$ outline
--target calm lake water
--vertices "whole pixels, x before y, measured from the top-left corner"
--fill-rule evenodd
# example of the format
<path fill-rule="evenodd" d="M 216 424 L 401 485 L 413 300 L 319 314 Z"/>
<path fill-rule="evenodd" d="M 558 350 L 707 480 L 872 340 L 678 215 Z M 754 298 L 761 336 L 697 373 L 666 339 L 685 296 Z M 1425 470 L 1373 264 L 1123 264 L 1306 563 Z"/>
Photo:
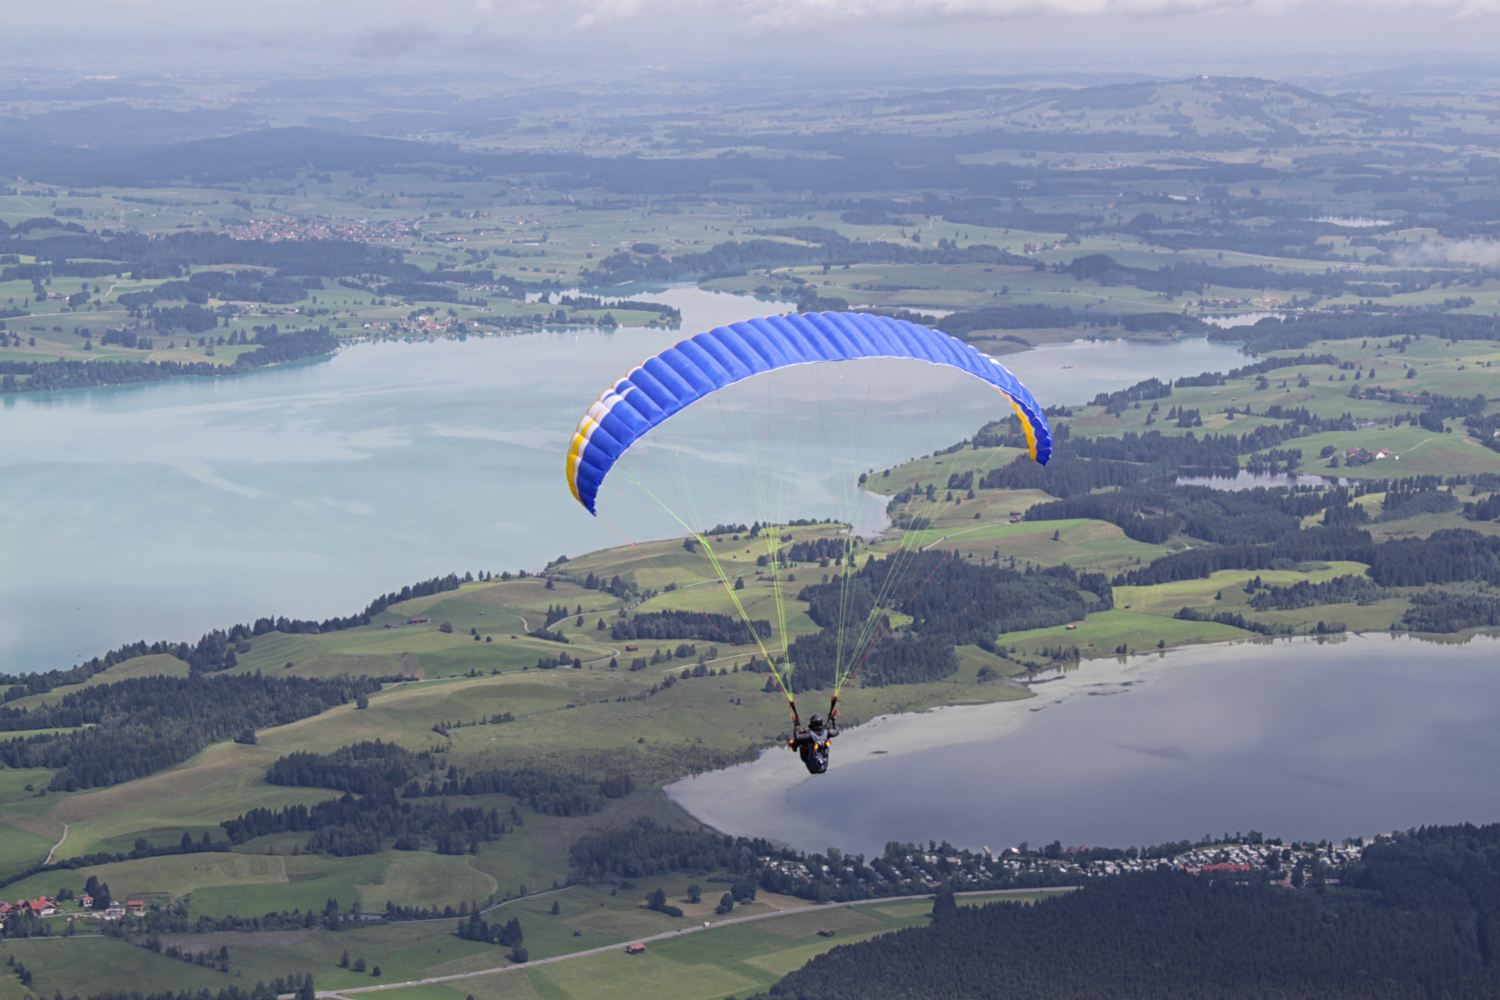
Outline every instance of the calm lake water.
<path fill-rule="evenodd" d="M 1329 642 L 1286 640 L 1197 648 L 1088 665 L 1051 684 L 1039 684 L 1033 700 L 965 709 L 943 709 L 849 731 L 835 742 L 831 771 L 811 781 L 791 754 L 772 751 L 756 763 L 677 783 L 668 790 L 695 815 L 725 832 L 765 835 L 768 830 L 804 849 L 879 852 L 887 841 L 944 838 L 967 847 L 1042 844 L 1130 846 L 1255 829 L 1276 837 L 1335 840 L 1427 824 L 1500 821 L 1500 789 L 1493 772 L 1500 755 L 1500 641 L 1480 637 L 1463 644 L 1436 644 L 1382 634 Z M 903 751 L 921 737 L 957 745 Z"/>
<path fill-rule="evenodd" d="M 1248 490 L 1258 487 L 1317 486 L 1348 485 L 1349 479 L 1303 474 L 1281 474 L 1255 473 L 1241 469 L 1233 476 L 1191 476 L 1179 475 L 1175 481 L 1178 485 L 1195 485 L 1230 491 Z"/>
<path fill-rule="evenodd" d="M 448 571 L 536 568 L 555 557 L 676 531 L 673 526 L 621 499 L 607 523 L 591 518 L 570 498 L 562 474 L 565 446 L 580 414 L 616 376 L 677 340 L 717 325 L 778 311 L 778 305 L 689 287 L 620 290 L 670 302 L 684 311 L 681 331 L 631 329 L 356 345 L 335 356 L 227 378 L 7 397 L 0 404 L 0 671 L 31 671 L 66 666 L 134 639 L 195 639 L 206 630 L 270 614 L 312 618 L 354 613 L 380 592 Z M 661 448 L 638 456 L 643 480 L 701 478 L 735 485 L 699 499 L 692 515 L 708 523 L 752 520 L 768 501 L 745 490 L 736 459 L 757 461 L 773 486 L 774 506 L 791 517 L 853 516 L 868 527 L 879 523 L 880 503 L 852 494 L 853 477 L 960 440 L 998 414 L 996 394 L 928 365 L 909 365 L 860 380 L 853 366 L 808 366 L 770 395 L 753 379 L 695 419 L 665 424 Z M 1045 403 L 1077 402 L 1144 379 L 1227 369 L 1239 363 L 1235 346 L 1197 339 L 1166 346 L 1125 341 L 1051 345 L 1003 359 Z M 722 442 L 752 424 L 761 429 L 761 452 L 735 452 Z"/>

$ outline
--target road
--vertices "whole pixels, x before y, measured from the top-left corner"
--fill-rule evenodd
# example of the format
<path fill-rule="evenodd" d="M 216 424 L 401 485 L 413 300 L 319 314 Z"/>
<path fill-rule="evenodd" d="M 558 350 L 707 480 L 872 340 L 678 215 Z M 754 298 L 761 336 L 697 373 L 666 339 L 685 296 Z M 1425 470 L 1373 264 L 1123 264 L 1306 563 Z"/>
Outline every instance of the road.
<path fill-rule="evenodd" d="M 317 997 L 343 1000 L 347 997 L 403 987 L 451 982 L 562 962 L 588 956 L 622 951 L 623 942 L 533 961 L 522 964 L 510 964 L 471 972 L 375 985 L 316 992 Z M 833 903 L 809 906 L 717 921 L 705 926 L 697 926 L 635 939 L 642 944 L 674 938 L 726 926 L 776 918 L 791 915 L 837 909 L 857 905 L 878 905 L 892 902 L 932 898 L 932 893 L 908 896 L 894 896 L 848 903 Z M 958 896 L 984 896 L 1073 891 L 1076 887 L 1071 887 L 965 892 Z M 294 994 L 282 994 L 287 998 L 293 998 Z"/>
<path fill-rule="evenodd" d="M 62 834 L 53 846 L 44 860 L 43 865 L 48 865 L 52 863 L 53 856 L 58 848 L 61 847 L 67 836 L 70 824 L 62 823 Z"/>

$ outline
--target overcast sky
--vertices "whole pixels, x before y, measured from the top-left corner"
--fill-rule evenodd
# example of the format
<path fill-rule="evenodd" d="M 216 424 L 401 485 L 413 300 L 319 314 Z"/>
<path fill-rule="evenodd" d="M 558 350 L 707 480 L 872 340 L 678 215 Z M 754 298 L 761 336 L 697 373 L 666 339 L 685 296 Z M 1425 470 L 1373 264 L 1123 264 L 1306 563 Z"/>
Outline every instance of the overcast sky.
<path fill-rule="evenodd" d="M 606 74 L 616 67 L 682 69 L 705 73 L 738 62 L 776 64 L 779 73 L 847 68 L 864 74 L 928 70 L 995 74 L 1009 71 L 1131 69 L 1149 73 L 1248 72 L 1277 77 L 1309 66 L 1304 54 L 1325 56 L 1318 65 L 1379 66 L 1462 58 L 1489 61 L 1500 40 L 1500 0 L 420 0 L 53 0 L 0 0 L 0 58 L 7 75 L 53 66 L 64 69 L 196 71 L 205 66 L 305 67 L 309 74 L 357 69 L 439 70 L 451 63 Z"/>

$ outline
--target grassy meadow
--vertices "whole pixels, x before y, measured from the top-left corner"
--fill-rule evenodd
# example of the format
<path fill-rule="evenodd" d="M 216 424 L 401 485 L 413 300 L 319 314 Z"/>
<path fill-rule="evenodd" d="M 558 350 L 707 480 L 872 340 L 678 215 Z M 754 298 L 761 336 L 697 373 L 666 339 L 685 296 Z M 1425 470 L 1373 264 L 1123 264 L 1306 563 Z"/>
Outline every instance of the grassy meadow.
<path fill-rule="evenodd" d="M 764 539 L 710 538 L 718 563 L 672 539 L 589 553 L 551 566 L 549 576 L 478 582 L 393 606 L 364 627 L 322 635 L 260 635 L 235 670 L 291 676 L 369 675 L 406 678 L 372 697 L 367 710 L 348 705 L 258 735 L 258 745 L 217 744 L 177 767 L 113 789 L 44 795 L 47 772 L 0 772 L 1 867 L 19 873 L 53 852 L 60 859 L 203 834 L 250 807 L 316 803 L 331 792 L 266 785 L 264 770 L 279 754 L 300 750 L 326 752 L 363 740 L 382 739 L 416 750 L 437 749 L 469 768 L 538 765 L 594 774 L 626 769 L 644 787 L 753 756 L 785 735 L 787 706 L 749 662 L 761 649 L 698 641 L 690 656 L 675 656 L 679 642 L 616 642 L 609 631 L 620 615 L 670 609 L 737 616 L 733 596 L 751 617 L 776 620 L 776 585 L 754 559 L 765 552 Z M 509 894 L 566 877 L 565 856 L 550 841 L 579 822 L 527 815 L 524 833 L 486 846 L 474 857 L 418 863 L 395 852 L 356 859 L 293 858 L 294 838 L 247 843 L 237 853 L 259 855 L 256 868 L 170 858 L 102 866 L 130 892 L 165 900 L 187 899 L 192 913 L 305 909 L 329 898 L 420 905 Z M 1406 607 L 1400 592 L 1374 604 L 1255 613 L 1243 588 L 1251 573 L 1226 570 L 1203 580 L 1115 589 L 1115 607 L 1074 623 L 996 637 L 1011 660 L 965 646 L 957 675 L 938 683 L 845 691 L 842 707 L 847 722 L 949 702 L 1024 697 L 1024 690 L 978 677 L 1017 674 L 1076 652 L 1083 658 L 1248 638 L 1241 628 L 1174 618 L 1182 606 L 1308 629 L 1325 620 L 1356 629 L 1387 629 Z M 993 469 L 1015 459 L 1016 449 L 986 448 L 925 457 L 871 477 L 866 488 L 885 495 L 933 482 L 936 501 L 913 500 L 911 510 L 931 523 L 921 531 L 859 542 L 857 558 L 919 547 L 986 564 L 1070 565 L 1113 573 L 1192 544 L 1176 537 L 1158 546 L 1130 540 L 1114 525 L 1090 520 L 1025 521 L 1020 515 L 1049 496 L 1038 491 L 977 490 L 973 499 L 944 489 L 949 474 Z M 1270 401 L 1377 419 L 1391 404 L 1351 400 L 1329 365 L 1282 371 L 1265 391 L 1244 380 L 1213 389 L 1175 389 L 1170 405 L 1203 408 L 1205 425 L 1246 430 L 1267 418 L 1222 413 L 1230 405 L 1263 411 Z M 1443 343 L 1417 342 L 1396 363 L 1374 347 L 1341 343 L 1316 346 L 1392 372 L 1415 366 L 1402 386 L 1458 394 L 1482 384 L 1481 357 Z M 1380 471 L 1415 473 L 1426 468 L 1416 457 L 1460 456 L 1474 467 L 1500 467 L 1500 457 L 1461 435 L 1375 427 L 1329 437 L 1401 450 L 1402 460 L 1379 462 Z M 1066 418 L 1076 435 L 1141 429 L 1150 408 L 1128 409 L 1117 419 L 1085 405 Z M 1446 527 L 1491 528 L 1453 512 L 1371 525 L 1380 538 L 1426 533 Z M 764 643 L 770 656 L 816 628 L 790 582 L 783 591 L 787 630 Z M 1354 562 L 1262 572 L 1264 583 L 1319 582 L 1365 570 Z M 114 666 L 88 684 L 186 670 L 171 657 L 144 657 Z M 588 574 L 630 582 L 654 595 L 638 605 L 577 584 Z M 13 888 L 12 893 L 81 884 L 87 872 L 43 874 Z M 780 544 L 828 535 L 836 526 L 776 529 Z M 552 627 L 567 644 L 535 638 L 550 606 L 568 610 Z M 844 569 L 793 565 L 786 572 L 810 581 Z M 537 662 L 561 657 L 579 665 L 540 670 Z M 704 659 L 710 676 L 676 679 Z M 68 693 L 61 689 L 18 704 L 42 704 Z M 1162 419 L 1152 426 L 1167 433 L 1187 433 Z M 496 795 L 485 802 L 507 810 L 511 802 Z M 1454 458 L 1444 473 L 1471 468 Z M 1318 439 L 1301 439 L 1305 457 Z M 1379 496 L 1362 501 L 1376 514 Z"/>
<path fill-rule="evenodd" d="M 366 989 L 397 997 L 561 997 L 576 1000 L 649 994 L 669 1000 L 707 1000 L 764 988 L 829 948 L 904 927 L 925 925 L 932 904 L 926 899 L 877 901 L 846 906 L 814 907 L 804 901 L 766 893 L 721 918 L 709 902 L 693 904 L 686 897 L 687 879 L 675 876 L 648 882 L 652 890 L 659 885 L 687 912 L 680 920 L 644 909 L 641 892 L 578 886 L 498 906 L 486 919 L 520 919 L 532 965 L 516 966 L 501 947 L 460 940 L 451 934 L 455 920 L 429 920 L 365 926 L 342 931 L 313 930 L 166 936 L 161 943 L 195 951 L 229 949 L 231 972 L 203 968 L 91 933 L 69 938 L 13 940 L 0 944 L 0 954 L 15 957 L 36 975 L 31 992 L 98 993 L 116 983 L 173 983 L 178 989 L 217 988 L 233 983 L 243 987 L 295 971 L 313 971 L 319 990 L 355 991 Z M 961 897 L 959 905 L 1032 904 L 1043 894 L 1011 893 Z M 0 1000 L 22 1000 L 14 977 L 0 976 Z M 365 973 L 338 967 L 344 953 L 366 961 Z M 644 955 L 626 956 L 623 945 L 641 938 L 648 942 Z M 398 986 L 392 984 L 446 976 L 464 976 L 444 983 Z M 540 965 L 537 961 L 601 948 L 604 952 Z"/>
<path fill-rule="evenodd" d="M 548 567 L 548 576 L 478 581 L 390 607 L 366 626 L 324 634 L 255 636 L 234 670 L 300 678 L 359 674 L 397 679 L 368 700 L 258 733 L 255 745 L 216 744 L 177 766 L 114 788 L 47 794 L 48 771 L 0 771 L 0 878 L 16 878 L 42 862 L 177 842 L 183 833 L 223 841 L 221 823 L 251 809 L 315 804 L 335 792 L 267 784 L 266 768 L 283 753 L 328 751 L 375 738 L 417 751 L 434 750 L 465 769 L 534 767 L 592 776 L 628 771 L 640 789 L 591 817 L 550 818 L 501 795 L 474 796 L 471 803 L 519 817 L 517 828 L 464 857 L 392 850 L 344 859 L 303 853 L 304 835 L 258 837 L 228 852 L 148 858 L 32 875 L 0 889 L 7 900 L 82 887 L 90 875 L 109 883 L 115 896 L 182 908 L 190 917 L 321 911 L 329 900 L 362 907 L 492 905 L 520 916 L 533 959 L 611 945 L 715 920 L 710 904 L 688 906 L 679 921 L 641 908 L 641 900 L 658 883 L 676 900 L 686 895 L 687 876 L 671 876 L 626 890 L 578 886 L 551 893 L 568 879 L 567 845 L 588 827 L 643 815 L 668 824 L 691 823 L 658 789 L 677 777 L 750 759 L 787 733 L 786 701 L 750 663 L 762 648 L 699 640 L 681 657 L 677 641 L 614 641 L 609 629 L 625 615 L 664 610 L 710 613 L 778 621 L 776 585 L 755 559 L 766 552 L 765 539 L 709 538 L 718 563 L 676 539 L 586 553 Z M 958 673 L 937 683 L 847 689 L 840 703 L 846 723 L 943 704 L 1029 697 L 1013 676 L 1089 658 L 1251 638 L 1245 629 L 1173 617 L 1183 606 L 1311 631 L 1320 620 L 1359 630 L 1388 629 L 1408 604 L 1400 590 L 1372 604 L 1255 612 L 1243 587 L 1252 575 L 1276 586 L 1364 573 L 1362 563 L 1312 563 L 1254 574 L 1236 570 L 1152 587 L 1115 587 L 1115 607 L 1067 624 L 995 637 L 1006 656 L 961 646 Z M 922 919 L 923 904 L 887 904 L 838 911 L 835 939 L 817 937 L 833 913 L 729 926 L 660 943 L 634 959 L 615 952 L 446 984 L 393 989 L 392 996 L 587 998 L 649 992 L 670 998 L 720 997 L 762 988 L 827 946 Z M 920 531 L 858 541 L 856 559 L 920 548 L 983 564 L 1071 566 L 1113 574 L 1198 542 L 1178 537 L 1154 545 L 1131 540 L 1115 525 L 1088 519 L 1023 521 L 1026 510 L 1053 498 L 1037 490 L 947 492 L 949 475 L 998 469 L 1020 454 L 1015 448 L 968 448 L 873 473 L 865 488 L 886 497 L 931 482 L 936 499 L 913 501 L 909 510 L 930 523 Z M 233 955 L 232 979 L 243 983 L 312 968 L 322 989 L 380 985 L 335 965 L 343 949 L 381 965 L 384 983 L 505 965 L 502 949 L 460 942 L 441 920 L 370 926 L 337 933 L 323 930 L 208 935 Z M 1378 422 L 1400 406 L 1349 398 L 1342 368 L 1310 366 L 1276 372 L 1265 390 L 1248 380 L 1174 391 L 1150 426 L 1169 434 L 1188 433 L 1163 417 L 1169 405 L 1201 409 L 1205 431 L 1243 433 L 1269 418 L 1224 412 L 1279 404 Z M 8 942 L 0 948 L 34 968 L 43 994 L 98 991 L 116 980 L 215 988 L 225 975 L 103 938 Z M 1359 477 L 1500 471 L 1500 457 L 1463 433 L 1374 426 L 1292 442 L 1304 452 L 1297 471 L 1330 474 L 1320 448 L 1388 448 L 1401 457 L 1335 473 Z M 1471 345 L 1422 341 L 1395 358 L 1383 347 L 1340 342 L 1313 346 L 1377 371 L 1376 383 L 1460 395 L 1486 391 L 1489 355 Z M 776 656 L 797 636 L 816 632 L 798 588 L 849 567 L 800 564 L 786 569 L 785 630 L 766 641 L 764 653 Z M 1062 420 L 1079 436 L 1145 430 L 1150 404 L 1113 416 L 1084 405 Z M 1422 535 L 1451 526 L 1500 531 L 1454 512 L 1371 524 L 1377 538 Z M 149 655 L 119 664 L 87 681 L 90 686 L 187 669 L 172 657 Z M 630 582 L 651 596 L 638 603 L 579 585 L 587 575 Z M 773 530 L 778 547 L 843 530 L 823 525 Z M 735 916 L 801 906 L 800 901 L 763 898 Z M 567 611 L 550 626 L 566 643 L 536 638 L 552 607 Z M 54 703 L 74 687 L 15 701 L 16 708 Z M 11 1000 L 14 979 L 0 975 L 0 1000 Z M 708 676 L 681 676 L 702 662 Z M 1361 500 L 1375 515 L 1381 497 Z"/>

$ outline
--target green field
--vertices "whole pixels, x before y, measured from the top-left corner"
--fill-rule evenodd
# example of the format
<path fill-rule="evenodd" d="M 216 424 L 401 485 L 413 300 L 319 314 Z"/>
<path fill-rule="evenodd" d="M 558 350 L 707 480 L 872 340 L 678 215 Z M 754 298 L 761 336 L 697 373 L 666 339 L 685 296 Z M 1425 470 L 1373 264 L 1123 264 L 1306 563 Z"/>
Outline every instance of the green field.
<path fill-rule="evenodd" d="M 625 602 L 573 582 L 590 573 L 658 591 L 634 611 L 681 610 L 737 615 L 726 582 L 746 581 L 735 595 L 750 616 L 775 619 L 773 585 L 754 565 L 765 541 L 711 539 L 720 564 L 671 540 L 589 553 L 552 567 L 551 590 L 540 577 L 476 583 L 390 607 L 369 626 L 318 635 L 263 635 L 239 659 L 237 670 L 300 676 L 362 674 L 415 677 L 372 696 L 368 710 L 348 705 L 258 735 L 258 746 L 216 745 L 179 767 L 112 789 L 44 796 L 45 772 L 0 773 L 0 812 L 11 828 L 0 862 L 16 872 L 40 861 L 60 837 L 59 859 L 100 851 L 128 852 L 139 837 L 153 844 L 175 843 L 181 834 L 222 836 L 218 824 L 252 807 L 318 802 L 331 792 L 266 785 L 263 771 L 277 755 L 297 750 L 326 752 L 363 740 L 390 740 L 414 750 L 438 749 L 469 767 L 564 766 L 594 775 L 626 769 L 646 788 L 696 770 L 746 760 L 784 735 L 786 704 L 748 664 L 756 648 L 698 642 L 698 656 L 674 657 L 675 642 L 618 642 L 608 635 Z M 463 859 L 384 854 L 354 859 L 291 858 L 297 837 L 268 838 L 240 847 L 260 868 L 168 858 L 104 866 L 127 891 L 187 903 L 192 913 L 214 914 L 316 908 L 329 898 L 420 905 L 500 896 L 567 876 L 563 843 L 583 823 L 529 815 L 524 830 Z M 1180 607 L 1232 612 L 1305 631 L 1326 620 L 1358 629 L 1388 628 L 1406 607 L 1400 594 L 1372 605 L 1254 613 L 1242 588 L 1252 573 L 1224 572 L 1209 579 L 1115 590 L 1115 607 L 1070 624 L 995 637 L 1011 657 L 1003 660 L 970 645 L 959 650 L 960 671 L 943 682 L 887 688 L 849 688 L 841 702 L 846 723 L 951 702 L 1023 697 L 1014 687 L 978 679 L 1082 658 L 1247 637 L 1239 628 L 1173 618 Z M 1114 573 L 1194 543 L 1181 538 L 1155 546 L 1131 540 L 1113 525 L 1091 520 L 1025 521 L 1020 515 L 1049 496 L 1037 491 L 977 491 L 973 499 L 939 490 L 936 502 L 914 502 L 912 511 L 932 522 L 922 531 L 860 543 L 858 555 L 924 548 L 975 562 L 1072 566 Z M 1286 404 L 1361 410 L 1375 419 L 1382 404 L 1351 401 L 1325 376 L 1294 393 L 1236 385 L 1174 391 L 1171 405 L 1213 407 L 1204 420 L 1237 432 L 1267 422 L 1263 416 L 1224 419 L 1223 407 L 1283 398 Z M 887 495 L 921 482 L 944 486 L 949 473 L 992 469 L 1015 458 L 1015 449 L 967 449 L 874 475 L 868 486 Z M 1406 426 L 1393 431 L 1369 428 L 1336 438 L 1407 447 L 1400 467 L 1415 468 L 1406 455 L 1493 455 L 1455 434 L 1424 443 Z M 1126 409 L 1120 419 L 1083 406 L 1068 420 L 1077 435 L 1142 428 L 1150 408 Z M 1452 392 L 1469 376 L 1440 344 L 1416 344 L 1406 357 L 1422 363 L 1416 383 L 1445 371 Z M 1380 538 L 1472 525 L 1455 512 L 1371 525 Z M 1285 585 L 1365 572 L 1349 563 L 1262 572 L 1264 584 Z M 184 669 L 170 657 L 142 657 L 97 675 L 90 684 Z M 786 636 L 773 636 L 768 651 L 816 628 L 788 587 Z M 16 891 L 78 887 L 87 873 L 59 873 L 30 880 Z M 571 640 L 565 645 L 531 637 L 555 604 L 569 612 L 551 627 Z M 538 659 L 562 656 L 582 660 L 582 669 L 537 670 Z M 662 684 L 710 655 L 712 675 Z M 815 526 L 777 532 L 791 539 L 822 537 L 837 527 Z M 656 656 L 665 661 L 641 671 L 628 670 L 631 659 Z M 788 575 L 826 573 L 815 566 L 792 566 Z M 665 808 L 644 798 L 626 810 Z M 62 690 L 24 701 L 39 704 L 67 693 Z M 554 738 L 560 722 L 569 730 L 565 747 Z M 1325 347 L 1358 354 L 1351 343 Z M 1361 501 L 1378 513 L 1378 495 Z M 1301 372 L 1285 372 L 1292 389 Z"/>
<path fill-rule="evenodd" d="M 678 610 L 738 616 L 733 596 L 749 617 L 778 620 L 776 586 L 755 560 L 767 551 L 765 539 L 710 538 L 718 564 L 674 539 L 588 553 L 548 566 L 550 577 L 480 582 L 392 606 L 364 627 L 323 634 L 257 635 L 234 669 L 283 676 L 367 675 L 408 678 L 372 696 L 366 710 L 348 704 L 259 734 L 257 745 L 216 744 L 176 768 L 111 789 L 45 795 L 48 771 L 0 771 L 0 877 L 22 873 L 42 860 L 176 843 L 183 833 L 223 840 L 220 823 L 253 808 L 317 803 L 334 792 L 268 785 L 264 771 L 281 753 L 330 751 L 367 739 L 440 752 L 466 768 L 538 766 L 596 776 L 628 771 L 642 789 L 590 817 L 541 816 L 503 796 L 477 796 L 471 803 L 522 816 L 522 826 L 465 857 L 396 851 L 346 858 L 303 854 L 301 834 L 258 838 L 227 853 L 147 858 L 37 875 L 4 887 L 8 899 L 81 887 L 91 874 L 108 883 L 115 895 L 178 908 L 189 917 L 320 911 L 331 898 L 344 907 L 489 905 L 520 915 L 532 959 L 617 944 L 714 920 L 711 904 L 694 905 L 676 922 L 642 908 L 640 896 L 587 886 L 534 895 L 568 878 L 567 845 L 586 828 L 635 816 L 689 822 L 658 790 L 662 782 L 748 759 L 785 736 L 787 705 L 749 665 L 759 648 L 698 641 L 695 654 L 677 657 L 675 641 L 616 641 L 609 634 L 628 602 L 578 585 L 587 574 L 620 579 L 652 595 L 630 611 Z M 938 683 L 845 690 L 841 706 L 846 723 L 943 704 L 1029 697 L 1005 677 L 1098 657 L 1249 638 L 1243 629 L 1173 617 L 1183 606 L 1311 632 L 1320 621 L 1375 631 L 1401 619 L 1409 598 L 1399 590 L 1374 603 L 1255 613 L 1243 588 L 1252 575 L 1277 587 L 1366 572 L 1362 563 L 1334 563 L 1214 576 L 1148 587 L 1116 587 L 1113 607 L 1068 624 L 996 636 L 1003 658 L 971 645 L 958 648 L 959 672 Z M 760 990 L 829 946 L 924 920 L 925 902 L 861 906 L 722 928 L 652 944 L 644 957 L 615 952 L 459 981 L 381 991 L 409 998 L 585 998 L 645 994 L 708 1000 Z M 1500 471 L 1500 457 L 1452 423 L 1450 434 L 1391 424 L 1409 405 L 1350 399 L 1346 368 L 1315 365 L 1276 371 L 1263 390 L 1250 379 L 1215 387 L 1174 389 L 1170 398 L 1112 415 L 1086 404 L 1054 422 L 1080 437 L 1147 431 L 1185 434 L 1164 412 L 1174 406 L 1201 410 L 1201 433 L 1238 434 L 1282 422 L 1263 415 L 1272 402 L 1332 418 L 1346 413 L 1370 426 L 1296 439 L 1296 471 L 1361 478 Z M 1037 490 L 948 492 L 949 475 L 991 471 L 1017 459 L 1015 448 L 967 448 L 873 472 L 865 488 L 884 496 L 931 483 L 935 500 L 913 500 L 906 512 L 929 521 L 922 530 L 858 541 L 856 559 L 924 549 L 987 565 L 1069 566 L 1112 574 L 1200 543 L 1184 536 L 1149 545 L 1100 520 L 1023 520 L 1026 511 L 1053 498 Z M 230 946 L 237 981 L 314 969 L 321 989 L 345 989 L 504 966 L 503 949 L 460 942 L 442 920 L 362 927 L 337 934 L 323 930 L 208 935 L 202 940 Z M 14 944 L 47 992 L 103 989 L 94 965 L 190 988 L 224 983 L 224 975 L 95 937 Z M 1396 356 L 1380 346 L 1338 341 L 1310 346 L 1377 373 L 1374 384 L 1463 396 L 1490 390 L 1489 345 L 1427 340 Z M 935 269 L 921 294 L 891 293 L 886 301 L 950 309 L 992 301 L 967 285 L 1003 280 L 1017 286 L 1006 303 L 1089 305 L 1072 278 L 1015 268 L 980 279 L 962 269 Z M 1456 512 L 1368 525 L 1378 540 L 1457 527 L 1500 533 L 1500 523 L 1469 522 Z M 185 663 L 150 655 L 119 664 L 87 681 L 91 686 L 155 674 L 184 675 Z M 788 578 L 784 600 L 786 631 L 765 643 L 770 656 L 817 628 Z M 854 285 L 896 280 L 896 269 L 863 265 L 827 276 L 826 294 L 855 294 Z M 1183 258 L 1090 238 L 1079 247 L 1159 263 Z M 1350 469 L 1319 454 L 1356 448 L 1392 451 L 1391 458 Z M 47 330 L 35 349 L 70 357 L 84 354 L 73 335 Z M 1133 289 L 1109 289 L 1108 307 L 1158 311 L 1161 306 Z M 381 315 L 367 301 L 339 292 L 321 293 L 363 320 Z M 336 968 L 344 948 L 382 967 L 380 978 Z M 841 531 L 837 525 L 778 530 L 779 545 Z M 803 564 L 786 572 L 807 582 L 849 569 Z M 568 614 L 550 625 L 567 644 L 534 638 L 556 604 Z M 77 687 L 14 701 L 16 709 L 51 704 Z M 651 880 L 681 902 L 688 877 Z M 803 903 L 763 898 L 735 916 Z M 712 282 L 749 292 L 765 275 Z M 1024 330 L 1035 343 L 1079 334 Z M 976 342 L 1002 352 L 1021 345 L 982 336 Z M 539 661 L 561 657 L 581 665 L 539 670 Z M 705 658 L 711 675 L 677 679 Z M 0 1000 L 12 1000 L 10 980 L 0 976 Z M 1359 500 L 1375 516 L 1382 494 Z M 121 347 L 91 357 L 137 356 Z M 632 672 L 636 657 L 663 661 Z"/>
<path fill-rule="evenodd" d="M 503 948 L 463 941 L 451 934 L 455 920 L 435 920 L 365 926 L 339 932 L 323 930 L 169 935 L 161 943 L 193 951 L 230 950 L 231 973 L 200 968 L 117 941 L 85 934 L 74 938 L 7 941 L 0 945 L 0 955 L 13 955 L 35 973 L 34 994 L 101 992 L 109 981 L 174 982 L 184 988 L 217 988 L 231 981 L 243 986 L 296 971 L 311 970 L 320 989 L 346 990 L 509 967 L 510 971 L 462 978 L 448 982 L 377 990 L 382 995 L 425 997 L 565 996 L 580 1000 L 609 996 L 654 994 L 672 1000 L 697 1000 L 768 987 L 784 974 L 834 946 L 908 926 L 925 925 L 932 903 L 924 898 L 809 909 L 806 902 L 767 894 L 724 917 L 713 916 L 711 903 L 690 904 L 682 896 L 687 879 L 674 876 L 652 881 L 692 912 L 678 920 L 643 909 L 637 894 L 613 893 L 604 888 L 577 887 L 501 906 L 487 919 L 520 917 L 531 961 L 613 946 L 610 951 L 532 967 L 513 967 Z M 1000 901 L 1023 906 L 1040 898 L 1035 893 L 961 897 L 961 906 Z M 344 953 L 380 967 L 380 977 L 338 968 Z M 645 955 L 626 956 L 622 946 L 633 939 L 688 932 L 648 943 Z M 701 931 L 703 920 L 724 925 Z M 559 903 L 559 914 L 550 913 L 553 899 Z"/>

